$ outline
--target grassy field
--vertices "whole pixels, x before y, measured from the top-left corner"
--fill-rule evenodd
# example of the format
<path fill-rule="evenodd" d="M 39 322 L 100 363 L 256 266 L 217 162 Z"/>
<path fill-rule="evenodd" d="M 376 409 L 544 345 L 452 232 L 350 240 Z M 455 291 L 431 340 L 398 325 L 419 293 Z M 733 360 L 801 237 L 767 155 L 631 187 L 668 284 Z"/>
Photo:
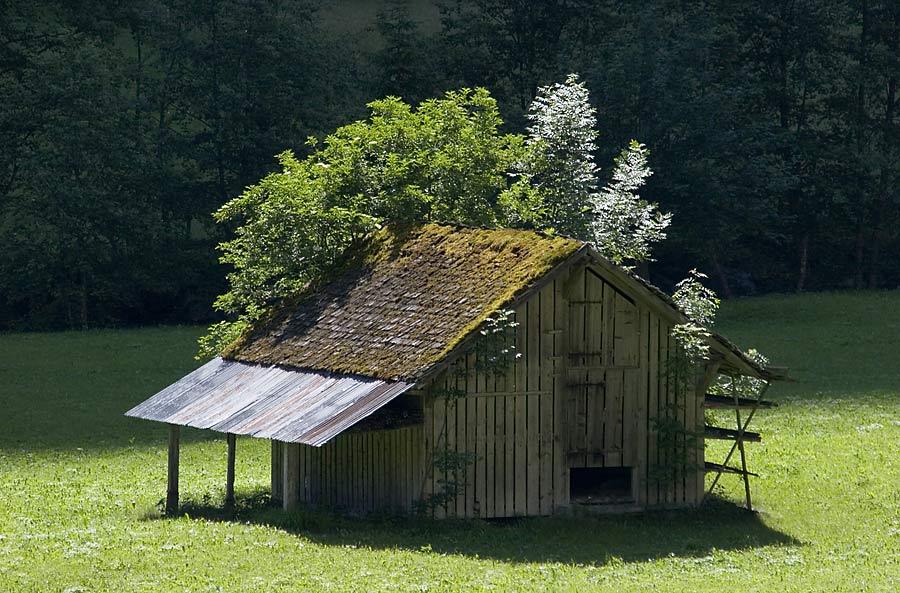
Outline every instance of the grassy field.
<path fill-rule="evenodd" d="M 0 592 L 255 591 L 896 591 L 900 583 L 900 292 L 766 297 L 725 303 L 717 328 L 744 347 L 758 346 L 774 363 L 790 366 L 797 383 L 775 385 L 769 395 L 781 405 L 756 417 L 764 442 L 748 446 L 751 467 L 761 475 L 753 483 L 757 515 L 741 511 L 734 503 L 743 493 L 735 477 L 725 477 L 721 497 L 697 510 L 616 517 L 525 519 L 508 522 L 436 522 L 379 518 L 360 520 L 303 512 L 287 515 L 264 507 L 269 469 L 267 442 L 239 439 L 237 470 L 240 507 L 230 516 L 220 510 L 224 487 L 225 443 L 217 434 L 187 431 L 182 449 L 182 489 L 189 513 L 177 519 L 161 519 L 158 505 L 165 492 L 165 428 L 121 416 L 125 410 L 191 369 L 198 327 L 0 336 Z"/>

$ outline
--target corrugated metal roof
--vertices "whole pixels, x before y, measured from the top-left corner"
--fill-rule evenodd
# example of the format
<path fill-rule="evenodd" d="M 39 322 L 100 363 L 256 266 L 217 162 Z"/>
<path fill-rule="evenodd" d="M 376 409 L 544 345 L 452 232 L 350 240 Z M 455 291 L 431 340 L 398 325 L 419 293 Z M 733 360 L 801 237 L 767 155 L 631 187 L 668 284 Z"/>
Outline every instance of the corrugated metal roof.
<path fill-rule="evenodd" d="M 217 357 L 127 412 L 126 416 L 241 435 L 320 446 L 412 387 L 412 383 L 387 381 L 351 375 L 333 375 L 250 364 Z"/>

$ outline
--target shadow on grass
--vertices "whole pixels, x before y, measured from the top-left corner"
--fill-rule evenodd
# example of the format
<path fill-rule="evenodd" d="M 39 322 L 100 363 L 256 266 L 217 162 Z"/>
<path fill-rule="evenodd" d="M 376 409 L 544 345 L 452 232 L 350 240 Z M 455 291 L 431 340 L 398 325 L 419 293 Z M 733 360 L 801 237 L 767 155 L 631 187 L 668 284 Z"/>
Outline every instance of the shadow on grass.
<path fill-rule="evenodd" d="M 760 516 L 719 498 L 713 498 L 697 509 L 622 515 L 577 515 L 496 520 L 433 520 L 425 518 L 372 517 L 354 518 L 323 510 L 302 509 L 288 513 L 270 504 L 267 490 L 238 493 L 235 508 L 225 509 L 219 501 L 188 501 L 182 505 L 181 516 L 217 521 L 229 521 L 269 526 L 323 545 L 337 545 L 376 549 L 397 549 L 485 558 L 514 563 L 557 562 L 569 564 L 598 565 L 620 562 L 639 562 L 668 557 L 703 557 L 715 550 L 739 550 L 772 545 L 800 545 L 799 541 L 764 524 Z M 147 519 L 162 519 L 157 512 Z"/>

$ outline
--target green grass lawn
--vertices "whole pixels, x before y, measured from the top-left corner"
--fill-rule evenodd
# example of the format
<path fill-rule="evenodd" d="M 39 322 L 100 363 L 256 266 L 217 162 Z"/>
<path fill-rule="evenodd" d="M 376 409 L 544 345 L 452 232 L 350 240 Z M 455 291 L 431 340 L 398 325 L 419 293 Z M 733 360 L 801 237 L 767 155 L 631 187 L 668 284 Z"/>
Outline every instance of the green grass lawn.
<path fill-rule="evenodd" d="M 721 497 L 697 510 L 614 517 L 578 517 L 491 522 L 354 519 L 304 512 L 288 515 L 264 507 L 269 475 L 268 442 L 239 438 L 237 467 L 239 507 L 231 517 L 220 510 L 224 487 L 225 445 L 222 435 L 186 430 L 182 447 L 181 484 L 188 514 L 177 519 L 161 519 L 157 507 L 165 492 L 166 430 L 161 425 L 124 418 L 122 412 L 197 365 L 192 359 L 199 327 L 0 336 L 0 592 L 199 591 L 774 591 L 896 591 L 900 583 L 900 292 L 763 297 L 724 303 L 718 329 L 744 347 L 758 347 L 775 363 L 791 367 L 796 383 L 774 385 L 769 395 L 780 407 L 759 413 L 753 425 L 763 434 L 763 443 L 748 445 L 751 468 L 761 474 L 753 483 L 757 515 L 738 509 L 743 490 L 735 477 L 724 477 Z"/>

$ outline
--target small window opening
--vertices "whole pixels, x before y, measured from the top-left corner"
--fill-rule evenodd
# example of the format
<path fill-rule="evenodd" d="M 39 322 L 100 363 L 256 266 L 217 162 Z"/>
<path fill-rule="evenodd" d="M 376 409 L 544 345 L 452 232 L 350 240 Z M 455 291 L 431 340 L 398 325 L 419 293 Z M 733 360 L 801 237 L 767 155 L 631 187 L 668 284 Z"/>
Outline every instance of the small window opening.
<path fill-rule="evenodd" d="M 617 504 L 633 502 L 632 493 L 632 467 L 609 467 L 607 468 L 570 468 L 570 494 L 571 502 L 582 504 Z"/>

